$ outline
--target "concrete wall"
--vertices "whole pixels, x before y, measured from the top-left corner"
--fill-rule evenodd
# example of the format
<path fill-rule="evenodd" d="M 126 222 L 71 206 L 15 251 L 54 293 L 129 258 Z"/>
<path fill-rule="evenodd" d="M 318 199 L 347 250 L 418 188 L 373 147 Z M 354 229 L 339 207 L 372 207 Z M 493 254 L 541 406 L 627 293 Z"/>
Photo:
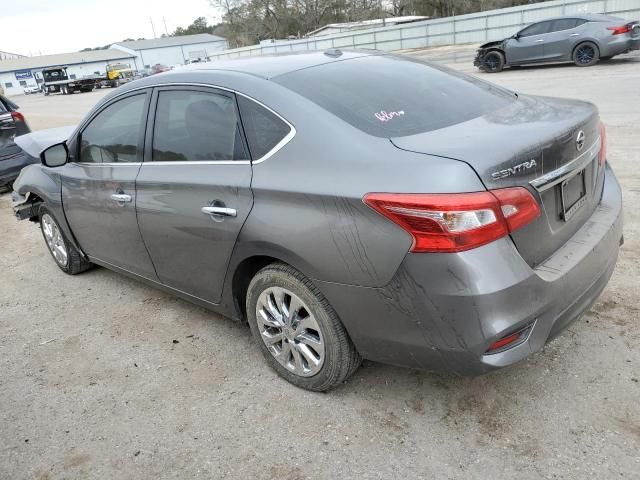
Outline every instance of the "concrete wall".
<path fill-rule="evenodd" d="M 77 79 L 87 76 L 92 75 L 98 72 L 102 75 L 105 75 L 107 63 L 115 63 L 117 62 L 133 64 L 133 58 L 117 60 L 85 63 L 81 64 L 69 65 L 67 71 L 70 76 L 75 74 Z M 0 75 L 0 84 L 4 89 L 6 96 L 23 94 L 24 86 L 20 85 L 20 81 L 16 79 L 14 72 L 2 72 Z M 43 67 L 31 69 L 33 77 L 23 80 L 27 86 L 36 86 L 36 78 L 42 78 L 41 73 Z M 12 83 L 11 87 L 6 86 L 7 83 Z"/>
<path fill-rule="evenodd" d="M 220 59 L 310 50 L 323 50 L 329 48 L 372 48 L 386 51 L 454 44 L 477 43 L 501 39 L 514 33 L 526 25 L 549 17 L 582 13 L 605 13 L 629 20 L 640 20 L 640 0 L 554 0 L 540 3 L 438 19 L 428 20 L 404 25 L 376 28 L 348 33 L 341 33 L 264 46 L 258 45 L 229 50 L 216 55 L 211 59 Z"/>

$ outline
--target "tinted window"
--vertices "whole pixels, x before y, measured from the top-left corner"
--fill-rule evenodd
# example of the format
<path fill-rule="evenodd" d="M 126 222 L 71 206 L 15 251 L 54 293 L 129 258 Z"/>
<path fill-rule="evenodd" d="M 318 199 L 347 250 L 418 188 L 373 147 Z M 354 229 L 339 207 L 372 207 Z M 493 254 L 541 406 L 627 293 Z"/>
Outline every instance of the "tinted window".
<path fill-rule="evenodd" d="M 473 78 L 418 61 L 389 55 L 372 55 L 339 62 L 333 62 L 275 77 L 275 81 L 309 99 L 364 132 L 381 137 L 393 137 L 410 135 L 434 130 L 469 120 L 501 108 L 516 98 L 513 94 Z"/>
<path fill-rule="evenodd" d="M 99 113 L 88 125 L 81 134 L 79 161 L 83 162 L 100 163 L 125 162 L 140 162 L 142 157 L 139 144 L 144 128 L 144 119 L 146 94 L 140 94 L 123 99 L 110 105 Z"/>
<path fill-rule="evenodd" d="M 198 91 L 188 91 L 171 90 L 159 92 L 155 121 L 153 140 L 153 161 L 181 161 L 246 159 L 239 125 L 234 96 Z"/>
<path fill-rule="evenodd" d="M 521 31 L 520 34 L 521 37 L 525 37 L 547 33 L 548 33 L 550 26 L 551 22 L 541 22 L 529 26 Z"/>
<path fill-rule="evenodd" d="M 253 159 L 258 159 L 262 157 L 275 147 L 291 130 L 289 126 L 274 114 L 253 101 L 238 95 L 238 100 L 243 123 L 249 146 Z"/>
<path fill-rule="evenodd" d="M 576 19 L 558 19 L 553 21 L 551 25 L 550 32 L 553 32 L 565 30 L 572 29 L 576 27 L 578 20 Z"/>

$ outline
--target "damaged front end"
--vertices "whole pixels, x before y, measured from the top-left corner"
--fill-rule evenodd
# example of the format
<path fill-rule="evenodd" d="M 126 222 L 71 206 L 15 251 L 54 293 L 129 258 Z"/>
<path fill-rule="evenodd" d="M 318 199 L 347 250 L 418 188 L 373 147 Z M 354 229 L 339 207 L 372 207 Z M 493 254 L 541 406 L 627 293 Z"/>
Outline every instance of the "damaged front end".
<path fill-rule="evenodd" d="M 480 46 L 477 51 L 477 54 L 474 60 L 474 66 L 478 67 L 482 67 L 484 64 L 484 58 L 486 54 L 490 51 L 495 50 L 499 50 L 504 51 L 505 43 L 507 39 L 503 39 L 503 40 L 488 42 Z"/>
<path fill-rule="evenodd" d="M 20 195 L 17 191 L 12 191 L 12 208 L 16 217 L 20 220 L 25 220 L 27 219 L 31 221 L 37 222 L 39 217 L 39 212 L 41 204 L 43 203 L 41 199 L 29 192 L 24 195 Z"/>

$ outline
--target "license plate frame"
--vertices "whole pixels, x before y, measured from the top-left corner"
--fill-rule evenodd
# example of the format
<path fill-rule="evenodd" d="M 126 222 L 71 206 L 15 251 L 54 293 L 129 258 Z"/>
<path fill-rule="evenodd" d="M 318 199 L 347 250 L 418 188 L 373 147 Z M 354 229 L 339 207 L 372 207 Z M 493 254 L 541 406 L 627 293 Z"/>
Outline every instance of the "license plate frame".
<path fill-rule="evenodd" d="M 570 178 L 563 181 L 560 185 L 561 213 L 562 219 L 566 222 L 570 220 L 576 213 L 587 201 L 586 190 L 585 169 L 582 169 Z"/>

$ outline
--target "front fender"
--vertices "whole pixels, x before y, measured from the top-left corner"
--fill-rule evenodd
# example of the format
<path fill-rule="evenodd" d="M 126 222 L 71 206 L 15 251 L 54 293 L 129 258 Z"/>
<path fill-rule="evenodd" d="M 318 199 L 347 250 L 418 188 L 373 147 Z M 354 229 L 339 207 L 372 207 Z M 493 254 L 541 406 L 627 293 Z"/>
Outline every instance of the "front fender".
<path fill-rule="evenodd" d="M 40 164 L 34 164 L 23 168 L 15 182 L 13 187 L 15 192 L 21 196 L 37 196 L 42 202 L 42 204 L 48 208 L 54 216 L 67 239 L 81 252 L 83 251 L 77 243 L 65 216 L 63 207 L 60 178 L 55 169 L 46 167 Z"/>

